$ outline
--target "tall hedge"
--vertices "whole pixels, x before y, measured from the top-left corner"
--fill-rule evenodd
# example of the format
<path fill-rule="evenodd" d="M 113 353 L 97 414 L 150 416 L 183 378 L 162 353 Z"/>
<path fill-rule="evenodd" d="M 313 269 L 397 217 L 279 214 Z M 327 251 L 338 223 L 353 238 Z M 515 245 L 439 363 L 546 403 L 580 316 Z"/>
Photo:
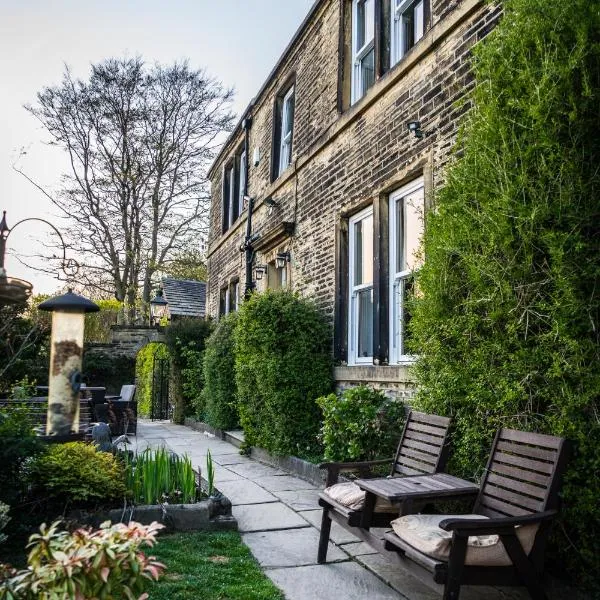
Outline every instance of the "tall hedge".
<path fill-rule="evenodd" d="M 234 428 L 240 425 L 236 403 L 235 366 L 233 336 L 237 320 L 237 313 L 232 313 L 220 319 L 215 329 L 207 340 L 203 364 L 204 383 L 203 396 L 204 418 L 209 425 L 218 429 L 225 430 Z"/>
<path fill-rule="evenodd" d="M 139 416 L 147 417 L 151 416 L 153 377 L 153 365 L 155 359 L 166 358 L 170 357 L 168 348 L 165 344 L 157 342 L 151 342 L 143 347 L 138 353 L 136 357 L 136 385 L 137 383 L 136 396 Z"/>
<path fill-rule="evenodd" d="M 256 294 L 241 306 L 234 334 L 236 379 L 240 420 L 249 444 L 259 446 L 279 455 L 309 456 L 316 450 L 320 421 L 320 411 L 315 399 L 332 391 L 331 333 L 327 322 L 311 301 L 299 297 L 288 291 L 270 291 L 263 294 Z"/>
<path fill-rule="evenodd" d="M 418 276 L 419 295 L 414 301 L 412 322 L 413 350 L 420 355 L 415 372 L 420 387 L 416 407 L 455 418 L 452 467 L 459 475 L 480 475 L 495 429 L 501 425 L 565 436 L 576 443 L 564 487 L 563 527 L 557 527 L 556 547 L 571 572 L 585 577 L 600 572 L 600 504 L 600 343 L 600 3 L 596 0 L 553 2 L 546 0 L 506 0 L 504 17 L 495 31 L 476 49 L 474 106 L 458 147 L 459 155 L 447 174 L 446 186 L 436 196 L 436 209 L 428 217 L 424 240 L 425 264 Z"/>

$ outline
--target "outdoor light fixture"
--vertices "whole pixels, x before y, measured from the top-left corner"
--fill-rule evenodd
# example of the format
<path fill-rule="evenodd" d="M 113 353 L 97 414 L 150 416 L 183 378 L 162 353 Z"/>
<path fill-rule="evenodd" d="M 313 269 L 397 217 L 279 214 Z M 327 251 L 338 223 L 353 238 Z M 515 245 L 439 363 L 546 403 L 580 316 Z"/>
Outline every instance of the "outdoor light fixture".
<path fill-rule="evenodd" d="M 264 265 L 260 264 L 255 266 L 254 270 L 255 274 L 255 279 L 257 280 L 261 280 L 266 272 L 268 268 Z"/>
<path fill-rule="evenodd" d="M 421 128 L 421 122 L 419 121 L 411 121 L 407 123 L 407 128 L 409 132 L 413 133 L 416 138 L 420 139 L 424 137 L 424 133 Z"/>
<path fill-rule="evenodd" d="M 279 202 L 275 200 L 270 196 L 264 199 L 264 204 L 270 208 L 278 207 L 279 206 Z"/>
<path fill-rule="evenodd" d="M 48 409 L 47 415 L 46 434 L 54 436 L 67 436 L 72 433 L 79 434 L 79 395 L 81 384 L 81 372 L 84 332 L 84 318 L 86 313 L 100 311 L 99 306 L 69 289 L 68 293 L 42 302 L 37 308 L 52 312 L 50 367 L 49 374 Z"/>
<path fill-rule="evenodd" d="M 159 326 L 162 319 L 168 316 L 168 304 L 167 300 L 163 296 L 163 292 L 162 288 L 158 288 L 155 296 L 150 302 L 150 320 L 152 325 Z"/>
<path fill-rule="evenodd" d="M 276 254 L 275 264 L 277 269 L 283 269 L 290 260 L 290 254 L 287 250 L 286 252 L 281 252 Z"/>

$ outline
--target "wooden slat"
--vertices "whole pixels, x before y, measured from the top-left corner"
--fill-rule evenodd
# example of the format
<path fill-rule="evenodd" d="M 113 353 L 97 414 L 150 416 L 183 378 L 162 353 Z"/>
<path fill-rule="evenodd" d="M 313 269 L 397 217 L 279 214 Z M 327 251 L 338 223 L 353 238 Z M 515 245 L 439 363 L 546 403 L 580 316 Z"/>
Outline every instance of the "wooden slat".
<path fill-rule="evenodd" d="M 417 441 L 409 438 L 405 438 L 402 443 L 402 447 L 408 447 L 417 449 L 430 454 L 437 460 L 440 450 L 439 445 L 435 446 Z"/>
<path fill-rule="evenodd" d="M 553 463 L 556 461 L 557 457 L 556 451 L 543 449 L 505 441 L 499 441 L 497 445 L 497 449 L 512 453 L 538 459 L 549 461 Z"/>
<path fill-rule="evenodd" d="M 422 423 L 426 423 L 440 427 L 444 429 L 447 429 L 450 423 L 450 418 L 426 413 L 411 411 L 410 416 L 410 420 Z"/>
<path fill-rule="evenodd" d="M 482 506 L 489 507 L 507 516 L 524 516 L 532 513 L 532 511 L 527 509 L 504 502 L 496 498 L 482 494 L 480 498 L 480 503 Z"/>
<path fill-rule="evenodd" d="M 397 462 L 403 465 L 407 465 L 414 468 L 419 469 L 423 472 L 428 473 L 434 472 L 430 465 L 428 465 L 422 462 L 414 460 L 405 456 L 399 456 Z"/>
<path fill-rule="evenodd" d="M 498 475 L 494 473 L 490 473 L 487 478 L 487 482 L 492 483 L 510 490 L 514 490 L 541 500 L 544 500 L 547 494 L 547 487 L 540 487 L 532 485 L 513 479 Z"/>
<path fill-rule="evenodd" d="M 543 486 L 547 486 L 551 476 L 507 465 L 497 462 L 493 462 L 489 470 L 492 472 L 502 474 L 531 483 L 535 483 Z"/>
<path fill-rule="evenodd" d="M 407 431 L 413 431 L 422 432 L 426 433 L 443 438 L 446 432 L 444 428 L 437 427 L 418 423 L 409 422 L 407 427 Z"/>
<path fill-rule="evenodd" d="M 419 431 L 407 429 L 405 435 L 406 438 L 430 443 L 438 447 L 442 446 L 444 439 L 440 437 L 435 437 Z"/>
<path fill-rule="evenodd" d="M 486 483 L 482 493 L 486 496 L 491 496 L 508 503 L 517 506 L 530 509 L 530 512 L 536 512 L 542 510 L 543 506 L 543 502 L 539 500 L 498 487 L 492 484 Z"/>
<path fill-rule="evenodd" d="M 496 452 L 494 455 L 494 461 L 495 461 L 518 466 L 531 471 L 536 471 L 541 473 L 552 474 L 554 470 L 554 468 L 552 464 L 510 454 L 503 452 Z"/>
<path fill-rule="evenodd" d="M 411 457 L 429 465 L 433 467 L 437 464 L 437 457 L 408 447 L 403 447 L 401 450 L 400 456 L 406 456 Z"/>
<path fill-rule="evenodd" d="M 407 466 L 396 463 L 394 467 L 394 472 L 400 475 L 410 476 L 423 474 L 424 471 L 411 468 Z"/>
<path fill-rule="evenodd" d="M 508 440 L 526 444 L 536 445 L 545 448 L 550 448 L 556 450 L 560 448 L 563 439 L 553 436 L 529 432 L 525 432 L 509 429 L 501 429 L 500 436 L 500 440 Z"/>

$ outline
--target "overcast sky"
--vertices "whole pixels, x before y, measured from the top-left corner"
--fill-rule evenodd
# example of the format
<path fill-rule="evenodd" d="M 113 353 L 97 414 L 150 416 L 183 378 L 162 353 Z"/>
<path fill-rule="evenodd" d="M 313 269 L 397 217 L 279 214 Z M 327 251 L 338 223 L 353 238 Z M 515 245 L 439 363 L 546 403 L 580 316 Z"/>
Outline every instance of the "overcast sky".
<path fill-rule="evenodd" d="M 257 92 L 311 6 L 312 0 L 27 0 L 0 0 L 0 71 L 2 78 L 0 89 L 0 210 L 6 210 L 9 226 L 26 217 L 41 217 L 60 224 L 49 201 L 11 167 L 17 160 L 20 167 L 49 190 L 55 189 L 66 165 L 61 150 L 44 145 L 46 138 L 39 124 L 22 106 L 27 103 L 34 103 L 37 92 L 45 86 L 60 83 L 65 63 L 78 77 L 86 78 L 90 64 L 110 57 L 141 55 L 148 62 L 170 63 L 187 58 L 193 68 L 202 68 L 236 90 L 234 109 L 239 115 Z M 39 252 L 49 229 L 41 224 L 34 222 L 21 225 L 12 232 L 7 244 L 11 253 L 23 255 Z M 26 279 L 34 283 L 34 293 L 50 293 L 56 291 L 60 283 L 25 267 L 12 256 L 7 256 L 8 275 Z M 19 159 L 22 148 L 27 152 Z"/>

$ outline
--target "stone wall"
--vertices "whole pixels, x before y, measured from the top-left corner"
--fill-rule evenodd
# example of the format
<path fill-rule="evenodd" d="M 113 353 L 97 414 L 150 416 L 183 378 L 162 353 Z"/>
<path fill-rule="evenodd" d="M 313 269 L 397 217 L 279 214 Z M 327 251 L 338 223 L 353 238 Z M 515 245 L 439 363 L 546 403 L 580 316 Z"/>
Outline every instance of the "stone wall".
<path fill-rule="evenodd" d="M 164 342 L 164 332 L 157 327 L 141 326 L 116 325 L 111 327 L 111 346 L 116 353 L 134 357 L 143 346 L 151 342 Z"/>
<path fill-rule="evenodd" d="M 431 0 L 431 27 L 421 41 L 399 63 L 377 80 L 365 96 L 351 107 L 344 106 L 348 88 L 344 31 L 349 27 L 341 11 L 345 0 L 325 0 L 318 6 L 311 19 L 251 107 L 250 156 L 256 146 L 260 149 L 261 161 L 258 167 L 249 166 L 249 193 L 256 201 L 252 231 L 260 234 L 256 263 L 267 263 L 278 249 L 291 253 L 289 277 L 292 288 L 314 299 L 340 333 L 345 298 L 340 294 L 344 248 L 341 242 L 348 217 L 417 177 L 424 176 L 427 206 L 436 188 L 444 183 L 444 175 L 462 118 L 470 106 L 460 101 L 474 84 L 470 68 L 471 48 L 493 28 L 502 13 L 499 7 L 476 0 Z M 207 313 L 216 318 L 219 308 L 219 290 L 234 278 L 244 282 L 244 261 L 239 249 L 244 239 L 246 214 L 242 214 L 227 232 L 222 235 L 222 168 L 243 142 L 243 133 L 239 128 L 212 170 L 212 200 L 208 260 L 209 275 Z M 274 106 L 278 94 L 293 80 L 295 84 L 295 105 L 292 164 L 281 176 L 271 183 L 270 168 Z M 378 365 L 371 367 L 341 367 L 335 370 L 339 388 L 365 381 L 402 397 L 411 397 L 414 388 L 406 367 Z M 296 223 L 293 235 L 266 248 L 259 245 L 284 222 Z M 418 119 L 427 135 L 419 140 L 407 131 L 406 123 Z M 278 204 L 271 208 L 263 201 L 271 196 Z M 266 288 L 265 279 L 258 283 L 258 290 Z"/>

